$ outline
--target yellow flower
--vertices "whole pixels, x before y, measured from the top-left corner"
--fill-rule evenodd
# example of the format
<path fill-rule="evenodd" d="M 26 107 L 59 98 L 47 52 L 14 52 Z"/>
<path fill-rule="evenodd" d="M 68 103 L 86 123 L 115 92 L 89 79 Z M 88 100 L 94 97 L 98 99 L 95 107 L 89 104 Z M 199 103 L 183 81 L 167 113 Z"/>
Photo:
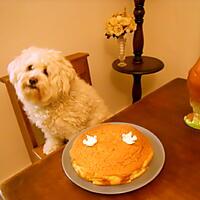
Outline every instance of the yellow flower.
<path fill-rule="evenodd" d="M 121 21 L 120 22 L 121 25 L 123 26 L 127 26 L 131 23 L 131 19 L 130 18 L 122 17 Z"/>
<path fill-rule="evenodd" d="M 118 22 L 117 18 L 113 17 L 111 19 L 110 17 L 109 23 L 113 26 L 117 25 L 118 23 Z"/>
<path fill-rule="evenodd" d="M 135 26 L 134 22 L 133 22 L 129 24 L 128 28 L 132 31 L 134 30 Z"/>
<path fill-rule="evenodd" d="M 116 17 L 116 18 L 119 24 L 120 22 L 121 24 L 121 21 L 123 17 L 119 15 L 119 16 Z"/>
<path fill-rule="evenodd" d="M 106 34 L 111 36 L 112 35 L 114 34 L 113 25 L 112 27 L 109 23 L 106 27 Z"/>
<path fill-rule="evenodd" d="M 108 37 L 106 38 L 115 37 L 119 38 L 118 37 L 127 33 L 133 32 L 135 25 L 134 21 L 132 17 L 126 13 L 126 9 L 124 12 L 119 12 L 115 14 L 113 14 L 111 18 L 107 21 L 106 26 L 106 31 L 105 35 Z"/>
<path fill-rule="evenodd" d="M 123 27 L 119 24 L 118 24 L 113 28 L 114 32 L 114 33 L 117 37 L 123 34 L 124 32 Z"/>

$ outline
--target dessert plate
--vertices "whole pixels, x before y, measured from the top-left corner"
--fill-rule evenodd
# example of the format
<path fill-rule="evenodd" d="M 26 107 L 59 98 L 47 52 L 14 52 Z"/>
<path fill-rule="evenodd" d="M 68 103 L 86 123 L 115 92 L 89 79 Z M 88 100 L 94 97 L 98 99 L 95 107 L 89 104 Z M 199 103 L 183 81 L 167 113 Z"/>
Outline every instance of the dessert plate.
<path fill-rule="evenodd" d="M 154 155 L 149 165 L 149 167 L 144 174 L 143 174 L 139 177 L 135 179 L 130 183 L 126 184 L 110 186 L 100 186 L 92 184 L 92 183 L 85 180 L 78 176 L 78 175 L 72 167 L 69 152 L 72 146 L 73 142 L 78 135 L 77 135 L 73 138 L 69 140 L 68 144 L 65 147 L 63 151 L 62 158 L 62 165 L 65 173 L 70 180 L 77 185 L 82 188 L 91 192 L 103 194 L 119 194 L 129 192 L 140 188 L 151 182 L 160 172 L 164 164 L 165 160 L 165 154 L 163 146 L 159 139 L 150 131 L 140 126 L 134 124 L 130 124 L 140 131 L 147 137 L 148 137 L 152 145 L 152 147 L 154 151 Z M 110 123 L 121 124 L 126 124 L 123 122 L 112 122 Z M 84 130 L 79 133 L 80 135 L 81 133 L 86 130 Z"/>

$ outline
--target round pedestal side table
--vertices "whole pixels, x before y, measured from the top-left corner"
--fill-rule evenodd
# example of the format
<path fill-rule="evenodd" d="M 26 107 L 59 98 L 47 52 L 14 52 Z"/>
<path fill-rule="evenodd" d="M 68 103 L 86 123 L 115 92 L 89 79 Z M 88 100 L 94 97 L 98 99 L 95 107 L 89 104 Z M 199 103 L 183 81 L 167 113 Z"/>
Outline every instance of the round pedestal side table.
<path fill-rule="evenodd" d="M 127 65 L 123 67 L 118 66 L 119 61 L 120 63 L 119 59 L 116 59 L 112 64 L 112 66 L 116 71 L 127 74 L 131 74 L 133 77 L 132 95 L 132 99 L 133 103 L 141 99 L 142 93 L 141 79 L 142 75 L 147 74 L 151 74 L 159 71 L 163 69 L 164 65 L 164 63 L 160 60 L 156 58 L 147 56 L 142 56 L 142 62 L 140 63 L 135 62 L 134 56 L 127 56 L 125 60 L 125 62 Z"/>

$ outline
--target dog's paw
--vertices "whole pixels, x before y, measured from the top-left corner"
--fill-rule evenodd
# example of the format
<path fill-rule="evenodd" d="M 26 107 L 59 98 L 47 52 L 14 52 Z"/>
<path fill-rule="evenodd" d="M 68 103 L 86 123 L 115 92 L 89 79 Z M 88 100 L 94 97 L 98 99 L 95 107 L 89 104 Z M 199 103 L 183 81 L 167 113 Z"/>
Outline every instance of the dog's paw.
<path fill-rule="evenodd" d="M 52 153 L 53 152 L 61 146 L 57 144 L 51 144 L 47 142 L 46 144 L 45 142 L 43 149 L 43 153 L 47 155 L 48 154 Z"/>

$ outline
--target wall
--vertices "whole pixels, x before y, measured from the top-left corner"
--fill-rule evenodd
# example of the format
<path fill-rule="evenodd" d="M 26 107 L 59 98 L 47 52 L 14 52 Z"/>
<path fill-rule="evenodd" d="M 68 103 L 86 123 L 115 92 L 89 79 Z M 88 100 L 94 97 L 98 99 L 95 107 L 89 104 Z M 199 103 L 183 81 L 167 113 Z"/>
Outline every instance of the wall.
<path fill-rule="evenodd" d="M 145 55 L 155 56 L 161 59 L 165 64 L 165 68 L 160 72 L 153 75 L 145 76 L 143 80 L 144 92 L 146 94 L 172 79 L 177 77 L 181 77 L 186 78 L 188 71 L 196 61 L 200 54 L 200 1 L 198 0 L 186 1 L 188 0 L 153 0 L 151 1 L 146 1 L 145 6 L 145 10 L 146 10 L 144 26 L 145 38 L 145 45 L 144 49 Z"/>
<path fill-rule="evenodd" d="M 90 53 L 89 61 L 93 84 L 99 93 L 105 100 L 112 112 L 116 112 L 131 103 L 131 93 L 132 81 L 131 76 L 127 76 L 114 71 L 111 66 L 112 62 L 118 55 L 117 42 L 111 39 L 107 40 L 104 36 L 104 25 L 107 18 L 114 12 L 119 10 L 125 6 L 132 11 L 133 1 L 129 0 L 103 0 L 99 1 L 85 0 L 59 0 L 55 1 L 51 0 L 7 0 L 5 1 L 1 0 L 0 7 L 0 22 L 1 26 L 0 49 L 0 76 L 7 74 L 6 67 L 10 60 L 18 54 L 23 49 L 32 45 L 57 49 L 62 51 L 66 54 L 81 51 Z M 145 40 L 144 55 L 157 57 L 164 61 L 166 67 L 161 72 L 143 77 L 143 91 L 145 95 L 157 88 L 168 81 L 176 77 L 186 77 L 188 69 L 191 67 L 200 54 L 200 1 L 196 0 L 191 1 L 181 0 L 154 0 L 145 2 L 144 34 Z M 0 182 L 9 176 L 30 164 L 27 153 L 5 88 L 1 83 L 0 88 L 0 175 Z M 127 54 L 131 54 L 131 36 L 128 37 Z"/>

